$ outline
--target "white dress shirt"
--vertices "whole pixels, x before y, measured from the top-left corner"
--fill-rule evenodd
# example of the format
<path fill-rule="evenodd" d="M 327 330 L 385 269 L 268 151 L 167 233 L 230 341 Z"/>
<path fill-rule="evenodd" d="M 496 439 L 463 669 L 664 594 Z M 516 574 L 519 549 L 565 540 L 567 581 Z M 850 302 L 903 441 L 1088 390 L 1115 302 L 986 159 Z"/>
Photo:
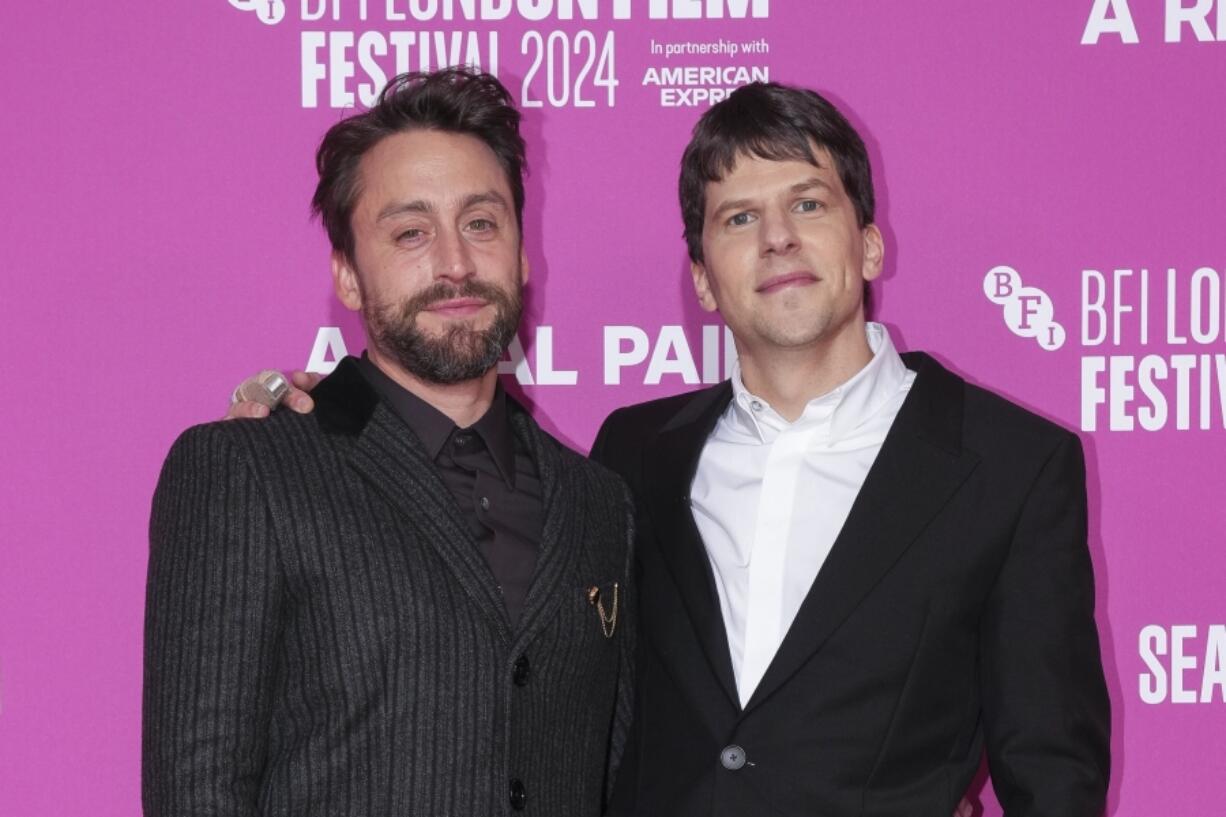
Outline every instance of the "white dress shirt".
<path fill-rule="evenodd" d="M 733 399 L 703 447 L 691 491 L 692 512 L 712 564 L 741 704 L 745 706 L 766 671 L 847 518 L 852 505 L 916 376 L 904 366 L 883 325 L 869 322 L 866 335 L 874 357 L 860 372 L 832 391 L 809 402 L 799 418 L 790 424 L 764 401 L 745 390 L 738 363 L 732 374 Z"/>

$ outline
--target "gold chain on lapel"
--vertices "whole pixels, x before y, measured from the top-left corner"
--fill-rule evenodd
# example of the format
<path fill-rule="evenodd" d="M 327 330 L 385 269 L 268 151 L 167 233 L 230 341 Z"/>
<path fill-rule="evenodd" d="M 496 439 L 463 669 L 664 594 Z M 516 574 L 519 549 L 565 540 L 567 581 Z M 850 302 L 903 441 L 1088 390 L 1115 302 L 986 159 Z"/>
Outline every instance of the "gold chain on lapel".
<path fill-rule="evenodd" d="M 607 615 L 602 601 L 599 587 L 594 585 L 587 590 L 588 603 L 595 606 L 600 618 L 602 632 L 607 639 L 612 638 L 616 628 L 619 611 L 619 586 L 616 581 L 613 585 L 613 602 L 611 615 Z"/>

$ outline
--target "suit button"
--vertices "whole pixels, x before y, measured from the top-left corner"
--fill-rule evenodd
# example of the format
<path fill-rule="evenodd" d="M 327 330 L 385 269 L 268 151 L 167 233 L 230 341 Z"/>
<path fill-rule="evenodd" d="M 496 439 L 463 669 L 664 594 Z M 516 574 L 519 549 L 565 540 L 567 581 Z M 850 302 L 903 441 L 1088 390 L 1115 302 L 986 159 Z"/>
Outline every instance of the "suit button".
<path fill-rule="evenodd" d="M 513 663 L 513 681 L 516 686 L 522 687 L 527 684 L 530 676 L 530 666 L 527 656 L 521 656 Z"/>
<path fill-rule="evenodd" d="M 513 810 L 520 811 L 524 810 L 526 805 L 527 797 L 524 785 L 518 778 L 512 778 L 510 782 L 510 804 Z"/>
<path fill-rule="evenodd" d="M 734 771 L 742 768 L 746 762 L 746 758 L 745 751 L 739 745 L 730 745 L 723 749 L 720 755 L 720 761 L 722 766 L 726 769 Z"/>

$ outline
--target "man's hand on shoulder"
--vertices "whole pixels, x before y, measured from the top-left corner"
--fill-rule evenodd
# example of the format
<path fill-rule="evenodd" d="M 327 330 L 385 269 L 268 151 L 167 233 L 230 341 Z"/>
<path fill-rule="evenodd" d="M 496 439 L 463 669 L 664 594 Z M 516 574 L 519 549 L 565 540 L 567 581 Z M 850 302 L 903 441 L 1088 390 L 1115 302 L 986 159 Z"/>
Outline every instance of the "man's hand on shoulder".
<path fill-rule="evenodd" d="M 310 413 L 314 407 L 314 403 L 309 393 L 322 379 L 322 375 L 296 370 L 290 374 L 290 384 L 288 392 L 276 407 L 272 408 L 253 400 L 233 399 L 223 419 L 248 418 L 263 418 L 269 416 L 271 410 L 284 406 L 299 413 Z M 245 385 L 255 380 L 256 375 L 239 384 L 234 393 L 236 399 Z"/>

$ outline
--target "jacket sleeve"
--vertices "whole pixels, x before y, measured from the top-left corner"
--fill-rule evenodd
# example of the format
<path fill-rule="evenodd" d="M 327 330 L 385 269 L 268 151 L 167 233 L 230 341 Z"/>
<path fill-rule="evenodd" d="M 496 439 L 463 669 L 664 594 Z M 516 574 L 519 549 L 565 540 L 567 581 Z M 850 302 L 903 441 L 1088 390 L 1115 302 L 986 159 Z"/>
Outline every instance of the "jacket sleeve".
<path fill-rule="evenodd" d="M 146 817 L 244 817 L 255 814 L 266 753 L 271 693 L 279 638 L 281 591 L 270 516 L 249 464 L 218 429 L 205 426 L 187 431 L 175 444 L 164 465 L 153 501 L 146 606 L 142 754 L 142 801 Z"/>
<path fill-rule="evenodd" d="M 1109 771 L 1110 712 L 1094 616 L 1094 581 L 1087 543 L 1085 468 L 1080 442 L 1072 433 L 1064 436 L 1033 481 L 1021 511 L 1007 557 L 989 597 L 981 631 L 982 679 L 986 738 L 992 782 L 1007 817 L 1099 817 L 1104 811 Z"/>

